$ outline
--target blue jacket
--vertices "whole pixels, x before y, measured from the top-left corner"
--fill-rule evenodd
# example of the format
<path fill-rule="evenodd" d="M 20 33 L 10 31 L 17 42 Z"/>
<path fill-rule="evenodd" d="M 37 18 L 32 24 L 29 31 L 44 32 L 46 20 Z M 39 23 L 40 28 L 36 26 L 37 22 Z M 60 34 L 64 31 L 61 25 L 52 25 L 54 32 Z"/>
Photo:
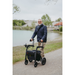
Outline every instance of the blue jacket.
<path fill-rule="evenodd" d="M 38 26 L 35 27 L 35 30 L 32 37 L 33 39 L 37 34 L 37 42 L 39 42 L 42 38 L 43 42 L 47 42 L 47 27 L 46 26 L 42 24 L 39 26 L 43 25 L 42 26 L 39 30 L 38 32 Z"/>

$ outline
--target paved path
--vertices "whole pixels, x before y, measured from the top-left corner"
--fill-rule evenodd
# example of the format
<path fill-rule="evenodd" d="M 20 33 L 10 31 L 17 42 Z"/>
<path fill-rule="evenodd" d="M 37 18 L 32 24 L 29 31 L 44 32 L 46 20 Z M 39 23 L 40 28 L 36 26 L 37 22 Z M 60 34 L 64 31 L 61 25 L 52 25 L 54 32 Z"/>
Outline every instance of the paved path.
<path fill-rule="evenodd" d="M 40 62 L 36 68 L 34 67 L 34 63 L 32 62 L 33 63 L 28 63 L 28 65 L 24 65 L 24 61 L 19 62 L 13 65 L 13 75 L 62 75 L 62 49 L 58 49 L 58 50 L 53 51 L 45 54 L 46 59 L 47 59 L 46 65 L 42 66 Z"/>

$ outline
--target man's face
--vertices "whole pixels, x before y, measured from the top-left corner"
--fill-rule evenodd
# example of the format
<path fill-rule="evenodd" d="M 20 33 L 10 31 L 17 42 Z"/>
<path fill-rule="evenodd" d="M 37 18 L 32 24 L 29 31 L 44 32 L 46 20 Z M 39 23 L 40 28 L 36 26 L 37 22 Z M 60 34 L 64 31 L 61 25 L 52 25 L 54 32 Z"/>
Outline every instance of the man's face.
<path fill-rule="evenodd" d="M 38 24 L 41 25 L 42 24 L 42 20 L 38 20 Z"/>

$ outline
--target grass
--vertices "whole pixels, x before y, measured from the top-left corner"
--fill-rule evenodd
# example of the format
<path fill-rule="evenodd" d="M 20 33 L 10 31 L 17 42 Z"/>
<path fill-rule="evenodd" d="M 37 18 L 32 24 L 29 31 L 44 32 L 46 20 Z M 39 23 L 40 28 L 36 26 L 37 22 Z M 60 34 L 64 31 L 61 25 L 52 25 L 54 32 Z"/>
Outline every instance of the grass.
<path fill-rule="evenodd" d="M 26 48 L 23 46 L 15 46 L 17 47 L 13 47 L 13 63 L 17 63 L 16 62 L 24 60 L 25 56 L 25 52 Z M 46 43 L 44 50 L 44 53 L 46 53 L 56 50 L 60 48 L 62 48 L 62 41 L 60 40 L 58 41 L 53 41 Z M 34 48 L 30 47 L 29 50 L 33 50 L 34 49 L 35 51 L 36 47 L 37 46 L 33 47 Z"/>

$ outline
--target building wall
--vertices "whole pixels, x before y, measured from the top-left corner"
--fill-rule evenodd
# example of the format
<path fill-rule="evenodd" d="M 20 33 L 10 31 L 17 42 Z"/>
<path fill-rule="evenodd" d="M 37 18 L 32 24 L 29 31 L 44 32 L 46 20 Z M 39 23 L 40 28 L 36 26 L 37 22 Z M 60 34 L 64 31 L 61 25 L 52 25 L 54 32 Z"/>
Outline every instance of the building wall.
<path fill-rule="evenodd" d="M 58 26 L 54 26 L 55 30 L 59 29 L 62 25 L 56 25 Z"/>

